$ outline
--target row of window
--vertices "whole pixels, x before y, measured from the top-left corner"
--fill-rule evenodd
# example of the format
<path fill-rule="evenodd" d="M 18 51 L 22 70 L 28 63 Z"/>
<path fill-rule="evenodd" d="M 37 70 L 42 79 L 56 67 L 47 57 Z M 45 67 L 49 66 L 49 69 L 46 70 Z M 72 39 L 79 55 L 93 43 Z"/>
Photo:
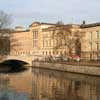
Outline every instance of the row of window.
<path fill-rule="evenodd" d="M 92 43 L 91 41 L 90 45 L 91 51 L 94 49 L 98 51 L 99 49 L 100 51 L 100 43 Z"/>
<path fill-rule="evenodd" d="M 51 47 L 52 45 L 52 40 L 43 40 L 43 47 Z"/>
<path fill-rule="evenodd" d="M 96 31 L 96 38 L 99 39 L 100 37 L 100 32 L 98 31 Z M 94 36 L 93 35 L 94 32 L 90 32 L 90 36 L 91 40 L 92 40 Z"/>
<path fill-rule="evenodd" d="M 31 51 L 27 52 L 23 51 L 21 52 L 15 51 L 17 52 L 11 52 L 14 53 L 16 55 L 24 55 L 28 54 L 31 55 L 33 53 Z"/>
<path fill-rule="evenodd" d="M 39 31 L 35 30 L 33 32 L 33 39 L 38 39 L 38 32 Z"/>
<path fill-rule="evenodd" d="M 67 51 L 43 51 L 42 54 L 45 55 L 66 55 L 67 53 Z"/>
<path fill-rule="evenodd" d="M 64 41 L 54 40 L 49 39 L 47 40 L 43 40 L 43 47 L 49 47 L 56 46 L 61 45 L 59 46 L 64 45 Z"/>

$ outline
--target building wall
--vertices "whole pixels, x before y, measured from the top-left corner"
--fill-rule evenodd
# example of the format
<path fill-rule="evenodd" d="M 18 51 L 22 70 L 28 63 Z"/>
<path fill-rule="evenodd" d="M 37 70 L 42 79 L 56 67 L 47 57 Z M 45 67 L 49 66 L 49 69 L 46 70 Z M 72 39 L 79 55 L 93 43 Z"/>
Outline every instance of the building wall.
<path fill-rule="evenodd" d="M 64 54 L 62 55 L 68 55 L 69 49 L 68 51 L 68 47 L 63 45 L 56 49 L 55 48 L 57 44 L 59 41 L 63 43 L 64 42 L 58 39 L 58 40 L 53 39 L 53 32 L 55 31 L 49 28 L 53 27 L 57 33 L 58 29 L 56 29 L 54 24 L 49 24 L 45 23 L 33 22 L 29 27 L 28 32 L 26 29 L 25 32 L 22 28 L 22 30 L 14 30 L 16 31 L 12 33 L 10 38 L 11 46 L 11 55 L 24 55 L 41 56 L 58 55 Z M 76 36 L 74 35 L 80 34 L 79 38 L 81 45 L 81 57 L 85 59 L 96 59 L 100 57 L 100 26 L 82 27 L 79 26 L 81 25 L 71 25 L 71 33 L 74 38 Z M 61 29 L 58 26 L 59 30 Z M 75 50 L 74 48 L 74 52 L 76 52 Z"/>
<path fill-rule="evenodd" d="M 42 54 L 42 50 L 41 52 L 42 48 L 43 43 L 42 45 L 42 39 L 43 35 L 42 33 L 42 29 L 47 28 L 52 26 L 54 25 L 46 24 L 42 24 L 35 22 L 33 23 L 31 23 L 33 24 L 29 26 L 29 30 L 20 29 L 20 30 L 18 29 L 11 33 L 13 34 L 10 35 L 10 39 L 11 45 L 10 43 L 11 50 L 10 55 L 15 55 L 15 56 L 19 55 L 24 56 L 26 55 L 29 56 L 27 55 L 32 56 L 41 56 Z"/>
<path fill-rule="evenodd" d="M 11 49 L 10 55 L 17 55 L 15 56 L 20 55 L 24 55 L 22 56 L 27 55 L 31 55 L 33 53 L 32 50 L 32 34 L 28 31 L 23 31 L 19 32 L 20 31 L 16 32 L 15 32 L 11 34 L 10 39 L 11 45 L 10 43 Z"/>
<path fill-rule="evenodd" d="M 38 56 L 36 55 L 42 55 L 43 41 L 43 37 L 44 39 L 42 29 L 47 28 L 53 26 L 53 25 L 46 24 L 34 23 L 30 26 L 32 27 L 28 27 L 30 28 L 30 33 L 31 31 L 33 41 L 31 42 L 33 43 L 32 48 L 34 55 Z"/>
<path fill-rule="evenodd" d="M 43 31 L 42 34 L 43 36 L 42 41 L 42 45 L 43 43 L 41 50 L 43 55 L 56 55 L 65 54 L 63 53 L 67 52 L 67 47 L 65 46 L 57 47 L 58 45 L 58 41 L 61 41 L 59 39 L 57 40 L 53 38 L 53 30 L 46 30 L 48 31 Z M 63 42 L 63 41 L 62 40 L 62 42 Z"/>
<path fill-rule="evenodd" d="M 82 48 L 83 56 L 89 59 L 95 59 L 93 58 L 97 59 L 100 55 L 100 41 L 99 43 L 100 39 L 100 26 L 98 26 L 94 27 L 84 28 L 81 30 L 83 31 L 85 35 L 83 40 L 82 43 Z"/>

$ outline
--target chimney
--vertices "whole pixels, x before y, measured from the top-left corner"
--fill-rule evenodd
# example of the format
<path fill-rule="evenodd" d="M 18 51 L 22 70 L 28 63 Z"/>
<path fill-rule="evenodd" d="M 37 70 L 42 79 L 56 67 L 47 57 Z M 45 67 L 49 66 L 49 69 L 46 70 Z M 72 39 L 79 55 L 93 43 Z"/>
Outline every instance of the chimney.
<path fill-rule="evenodd" d="M 86 23 L 84 19 L 82 24 L 85 25 Z"/>

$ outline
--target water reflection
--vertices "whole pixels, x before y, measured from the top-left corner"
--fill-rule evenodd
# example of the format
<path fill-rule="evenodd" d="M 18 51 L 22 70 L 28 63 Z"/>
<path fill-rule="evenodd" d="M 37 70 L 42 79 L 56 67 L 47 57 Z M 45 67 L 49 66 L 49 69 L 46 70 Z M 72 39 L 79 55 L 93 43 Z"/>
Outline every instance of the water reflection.
<path fill-rule="evenodd" d="M 33 88 L 34 86 L 32 93 L 33 91 L 34 100 L 100 100 L 100 78 L 98 77 L 89 76 L 76 74 L 69 73 L 63 72 L 53 71 L 40 69 L 42 70 L 38 69 L 33 69 L 32 75 L 33 77 Z"/>
<path fill-rule="evenodd" d="M 14 82 L 12 82 L 13 78 L 17 78 L 15 76 L 17 75 L 12 74 L 14 75 L 4 74 L 0 74 L 0 100 L 30 100 L 28 98 L 28 94 L 23 91 L 24 92 L 20 91 L 21 89 L 20 87 L 18 92 L 16 89 L 17 88 L 13 88 L 16 87 L 17 85 L 16 83 L 16 86 L 14 86 Z M 19 76 L 19 81 L 21 79 Z M 19 87 L 22 85 L 21 83 Z M 17 81 L 15 82 L 17 83 Z M 24 88 L 26 88 L 25 86 Z"/>
<path fill-rule="evenodd" d="M 100 77 L 89 76 L 87 75 L 77 74 L 65 72 L 53 71 L 45 69 L 38 69 L 34 68 L 32 69 L 18 73 L 6 74 L 0 74 L 0 100 L 100 100 Z"/>

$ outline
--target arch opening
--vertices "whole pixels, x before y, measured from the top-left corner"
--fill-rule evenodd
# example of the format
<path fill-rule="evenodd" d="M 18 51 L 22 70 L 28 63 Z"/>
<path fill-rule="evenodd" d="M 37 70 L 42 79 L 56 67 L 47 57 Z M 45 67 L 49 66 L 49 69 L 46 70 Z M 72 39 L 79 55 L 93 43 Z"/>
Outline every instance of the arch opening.
<path fill-rule="evenodd" d="M 6 65 L 10 66 L 8 65 L 17 66 L 23 66 L 29 64 L 28 62 L 20 60 L 14 59 L 10 59 L 3 61 L 2 64 Z"/>
<path fill-rule="evenodd" d="M 28 63 L 27 62 L 15 59 L 8 59 L 10 60 L 6 60 L 1 63 L 0 64 L 0 73 L 3 73 L 1 72 L 5 73 L 9 73 L 10 71 L 10 73 L 19 72 L 23 71 L 28 69 L 29 68 L 25 66 L 30 64 Z"/>

